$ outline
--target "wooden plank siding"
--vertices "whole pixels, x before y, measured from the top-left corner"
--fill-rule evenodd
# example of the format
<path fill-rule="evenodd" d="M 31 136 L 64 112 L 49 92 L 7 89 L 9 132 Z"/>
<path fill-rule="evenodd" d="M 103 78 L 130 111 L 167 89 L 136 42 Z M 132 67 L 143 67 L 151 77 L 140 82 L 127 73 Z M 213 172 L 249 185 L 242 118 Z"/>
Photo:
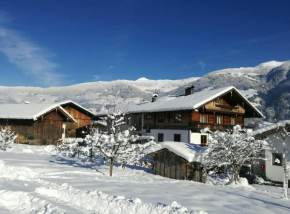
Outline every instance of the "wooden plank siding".
<path fill-rule="evenodd" d="M 233 127 L 233 125 L 239 125 L 244 126 L 244 120 L 245 116 L 250 115 L 255 115 L 254 110 L 246 104 L 244 100 L 237 94 L 233 93 L 228 93 L 210 101 L 197 109 L 194 110 L 190 110 L 159 112 L 144 113 L 144 119 L 143 128 L 148 130 L 153 129 L 177 129 L 186 130 L 189 128 L 194 132 L 199 132 L 202 128 L 208 127 L 213 130 L 226 130 Z M 181 122 L 177 122 L 174 118 L 174 114 L 181 114 Z M 204 123 L 201 122 L 201 116 L 206 116 L 206 122 Z M 163 115 L 164 119 L 162 122 L 158 119 L 160 115 Z M 221 123 L 218 124 L 217 117 L 220 117 Z M 235 120 L 235 124 L 231 124 L 233 119 Z"/>
<path fill-rule="evenodd" d="M 18 136 L 16 140 L 17 143 L 28 143 L 40 145 L 41 144 L 49 144 L 54 143 L 61 138 L 62 132 L 63 117 L 60 115 L 61 113 L 56 111 L 52 111 L 35 121 L 31 119 L 10 119 L 0 120 L 0 128 L 8 127 L 10 129 Z"/>
<path fill-rule="evenodd" d="M 232 106 L 227 103 L 223 98 L 219 98 L 217 99 L 212 101 L 204 105 L 204 108 L 208 111 L 219 112 L 235 114 L 245 114 L 245 109 L 241 106 L 238 103 L 236 106 Z"/>
<path fill-rule="evenodd" d="M 189 128 L 194 132 L 198 132 L 202 129 L 207 127 L 214 131 L 217 130 L 226 130 L 233 127 L 232 123 L 232 119 L 236 120 L 234 125 L 239 125 L 244 126 L 244 115 L 245 111 L 240 105 L 232 106 L 220 97 L 220 101 L 215 100 L 208 103 L 203 107 L 198 110 L 186 110 L 182 111 L 162 112 L 148 113 L 144 114 L 144 129 L 179 129 L 186 130 Z M 181 122 L 177 122 L 173 117 L 177 114 L 181 114 Z M 206 116 L 206 122 L 204 123 L 201 122 L 201 116 Z M 219 125 L 216 117 L 220 117 L 221 122 Z M 164 118 L 163 121 L 159 121 L 160 114 Z M 229 109 L 226 111 L 222 110 L 225 108 Z"/>
<path fill-rule="evenodd" d="M 34 137 L 33 126 L 34 121 L 32 120 L 28 120 L 10 119 L 1 119 L 0 122 L 0 127 L 1 129 L 6 127 L 18 135 L 17 139 L 16 140 L 17 143 L 23 143 L 29 141 L 33 141 Z"/>
<path fill-rule="evenodd" d="M 163 150 L 160 150 L 155 153 L 151 154 L 154 158 L 154 174 L 174 179 L 185 180 L 192 180 L 200 182 L 201 180 L 200 176 L 193 176 L 196 175 L 200 175 L 201 171 L 200 164 L 195 162 L 191 163 L 190 163 L 181 157 L 170 151 L 166 149 L 161 149 Z"/>
<path fill-rule="evenodd" d="M 53 111 L 46 115 L 45 115 L 37 120 L 33 125 L 34 129 L 34 140 L 35 144 L 39 145 L 48 144 L 56 144 L 57 140 L 61 139 L 62 135 L 62 130 L 63 118 L 55 111 Z"/>
<path fill-rule="evenodd" d="M 150 118 L 147 118 L 148 114 L 145 114 L 144 117 L 144 127 L 142 128 L 146 128 L 147 126 L 151 127 L 160 128 L 166 128 L 170 127 L 183 128 L 188 127 L 188 125 L 191 119 L 190 118 L 190 111 L 174 111 L 172 112 L 162 112 L 154 113 L 150 114 Z M 177 122 L 175 119 L 175 114 L 180 114 L 181 116 L 181 122 Z M 164 116 L 164 121 L 162 122 L 158 121 L 160 120 L 158 119 L 160 115 Z"/>
<path fill-rule="evenodd" d="M 91 117 L 83 113 L 77 109 L 71 106 L 64 106 L 65 110 L 76 120 L 76 123 L 67 123 L 66 128 L 66 135 L 69 137 L 76 137 L 76 131 L 77 129 L 91 125 Z"/>

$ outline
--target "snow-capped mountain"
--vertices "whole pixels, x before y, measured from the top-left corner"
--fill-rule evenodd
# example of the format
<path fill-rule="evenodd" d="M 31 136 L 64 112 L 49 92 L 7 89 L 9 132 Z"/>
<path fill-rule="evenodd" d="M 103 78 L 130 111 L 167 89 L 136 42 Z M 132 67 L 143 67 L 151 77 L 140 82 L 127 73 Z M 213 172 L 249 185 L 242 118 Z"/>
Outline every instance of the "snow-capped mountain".
<path fill-rule="evenodd" d="M 237 88 L 264 113 L 268 121 L 286 119 L 290 119 L 290 61 L 281 62 L 273 61 L 269 61 L 253 67 L 230 68 L 212 72 L 200 78 L 195 77 L 179 80 L 150 80 L 143 77 L 134 81 L 128 80 L 119 80 L 107 82 L 103 81 L 84 83 L 70 86 L 62 87 L 41 88 L 37 87 L 0 87 L 0 103 L 22 103 L 26 101 L 33 103 L 52 103 L 65 100 L 73 100 L 94 111 L 98 112 L 122 103 L 137 102 L 144 100 L 150 100 L 153 93 L 159 94 L 159 98 L 171 95 L 179 95 L 184 94 L 184 89 L 188 86 L 194 85 L 196 91 L 207 90 L 232 85 Z"/>
<path fill-rule="evenodd" d="M 239 89 L 243 94 L 261 110 L 262 110 L 269 121 L 286 119 L 290 119 L 290 61 L 280 62 L 274 61 L 270 61 L 254 67 L 231 68 L 212 72 L 187 85 L 187 86 L 194 85 L 196 91 L 207 90 L 232 85 Z M 170 94 L 183 94 L 185 85 L 181 87 L 169 93 Z"/>
<path fill-rule="evenodd" d="M 138 102 L 142 100 L 150 100 L 153 93 L 157 93 L 161 96 L 166 93 L 198 79 L 196 77 L 180 80 L 150 80 L 143 77 L 135 81 L 125 80 L 119 80 L 107 82 L 103 81 L 79 84 L 70 86 L 62 87 L 41 88 L 37 87 L 0 87 L 0 103 L 22 103 L 29 100 L 32 103 L 52 103 L 67 100 L 73 100 L 94 111 L 99 111 L 103 108 L 109 108 L 118 104 L 126 102 Z"/>

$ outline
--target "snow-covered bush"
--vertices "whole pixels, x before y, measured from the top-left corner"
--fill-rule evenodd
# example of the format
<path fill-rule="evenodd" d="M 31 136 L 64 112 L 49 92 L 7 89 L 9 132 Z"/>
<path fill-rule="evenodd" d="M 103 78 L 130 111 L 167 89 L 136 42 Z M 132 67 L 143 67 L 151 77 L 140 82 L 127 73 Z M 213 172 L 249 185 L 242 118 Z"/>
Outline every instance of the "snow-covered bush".
<path fill-rule="evenodd" d="M 262 153 L 267 146 L 264 141 L 256 140 L 251 133 L 237 125 L 233 130 L 229 130 L 224 132 L 219 131 L 211 132 L 212 139 L 209 139 L 208 144 L 208 153 L 204 160 L 204 166 L 210 171 L 216 173 L 225 172 L 229 178 L 230 182 L 238 183 L 239 176 L 241 168 L 246 161 L 251 161 L 257 157 L 261 157 Z"/>
<path fill-rule="evenodd" d="M 77 158 L 88 158 L 93 159 L 93 157 L 98 156 L 100 155 L 98 151 L 99 150 L 94 149 L 94 148 L 91 142 L 87 136 L 85 139 L 79 138 L 69 138 L 61 139 L 59 140 L 57 148 L 58 148 L 58 152 L 68 157 Z"/>
<path fill-rule="evenodd" d="M 148 161 L 147 157 L 145 157 L 148 152 L 145 151 L 148 149 L 148 148 L 156 145 L 156 142 L 152 141 L 150 141 L 148 142 L 143 144 L 139 144 L 135 143 L 131 144 L 128 148 L 122 151 L 120 151 L 119 155 L 116 159 L 116 161 L 123 164 L 128 163 L 126 164 L 137 165 L 142 165 L 144 161 L 145 162 L 149 162 Z"/>
<path fill-rule="evenodd" d="M 12 146 L 12 145 L 17 137 L 17 135 L 13 134 L 15 133 L 11 131 L 11 130 L 6 127 L 4 128 L 2 128 L 0 132 L 0 149 L 5 151 L 8 149 L 6 148 L 11 148 Z"/>

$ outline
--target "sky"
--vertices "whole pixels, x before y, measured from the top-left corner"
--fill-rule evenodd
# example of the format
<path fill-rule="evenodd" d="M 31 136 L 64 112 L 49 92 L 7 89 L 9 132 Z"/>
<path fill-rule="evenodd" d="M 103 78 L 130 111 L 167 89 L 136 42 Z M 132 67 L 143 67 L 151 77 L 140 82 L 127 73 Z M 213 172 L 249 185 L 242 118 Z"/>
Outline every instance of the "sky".
<path fill-rule="evenodd" d="M 200 77 L 212 71 L 226 68 L 255 66 L 261 63 L 273 60 L 280 61 L 290 60 L 290 1 L 246 0 L 181 0 L 123 0 L 51 0 L 47 1 L 33 0 L 0 0 L 0 86 L 36 86 L 45 87 L 70 85 L 84 82 L 105 81 L 120 79 L 134 80 L 143 77 L 150 79 L 181 79 L 191 77 Z"/>

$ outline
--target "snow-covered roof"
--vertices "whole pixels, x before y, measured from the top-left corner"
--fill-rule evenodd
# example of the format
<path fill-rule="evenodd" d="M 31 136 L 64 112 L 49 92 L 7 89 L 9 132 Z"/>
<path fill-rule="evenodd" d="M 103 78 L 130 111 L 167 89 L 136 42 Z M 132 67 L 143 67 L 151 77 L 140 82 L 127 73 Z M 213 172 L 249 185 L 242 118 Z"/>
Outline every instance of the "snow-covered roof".
<path fill-rule="evenodd" d="M 276 129 L 279 129 L 277 128 L 282 127 L 288 124 L 289 126 L 290 124 L 290 120 L 282 120 L 284 121 L 280 121 L 276 123 L 266 126 L 265 126 L 254 131 L 253 134 L 256 135 L 262 134 L 269 131 Z"/>
<path fill-rule="evenodd" d="M 59 105 L 61 106 L 72 103 L 73 104 L 78 107 L 82 109 L 87 112 L 93 116 L 94 116 L 94 113 L 93 113 L 89 110 L 85 108 L 77 103 L 71 100 L 67 100 L 67 101 L 58 102 Z"/>
<path fill-rule="evenodd" d="M 99 124 L 103 126 L 107 126 L 107 122 L 106 121 L 102 121 L 98 120 L 100 121 L 95 121 L 94 124 Z"/>
<path fill-rule="evenodd" d="M 0 118 L 5 119 L 28 119 L 37 120 L 37 118 L 57 108 L 61 110 L 65 115 L 75 122 L 77 121 L 64 109 L 64 108 L 57 104 L 1 104 L 0 107 Z"/>
<path fill-rule="evenodd" d="M 131 104 L 126 106 L 126 110 L 123 105 L 123 110 L 128 111 L 125 113 L 131 113 L 154 112 L 171 111 L 182 110 L 186 110 L 197 109 L 220 96 L 233 90 L 244 99 L 245 102 L 250 106 L 262 117 L 264 117 L 262 113 L 254 106 L 233 86 L 228 86 L 230 87 L 225 87 L 217 89 L 197 92 L 193 94 L 185 96 L 181 96 L 171 99 L 160 99 L 154 102 L 146 102 L 135 104 Z"/>
<path fill-rule="evenodd" d="M 195 144 L 182 142 L 164 141 L 157 144 L 161 146 L 161 149 L 167 149 L 172 152 L 188 161 L 189 162 L 193 162 L 195 161 L 202 162 L 204 156 L 207 152 L 207 148 L 206 147 L 202 147 Z"/>

